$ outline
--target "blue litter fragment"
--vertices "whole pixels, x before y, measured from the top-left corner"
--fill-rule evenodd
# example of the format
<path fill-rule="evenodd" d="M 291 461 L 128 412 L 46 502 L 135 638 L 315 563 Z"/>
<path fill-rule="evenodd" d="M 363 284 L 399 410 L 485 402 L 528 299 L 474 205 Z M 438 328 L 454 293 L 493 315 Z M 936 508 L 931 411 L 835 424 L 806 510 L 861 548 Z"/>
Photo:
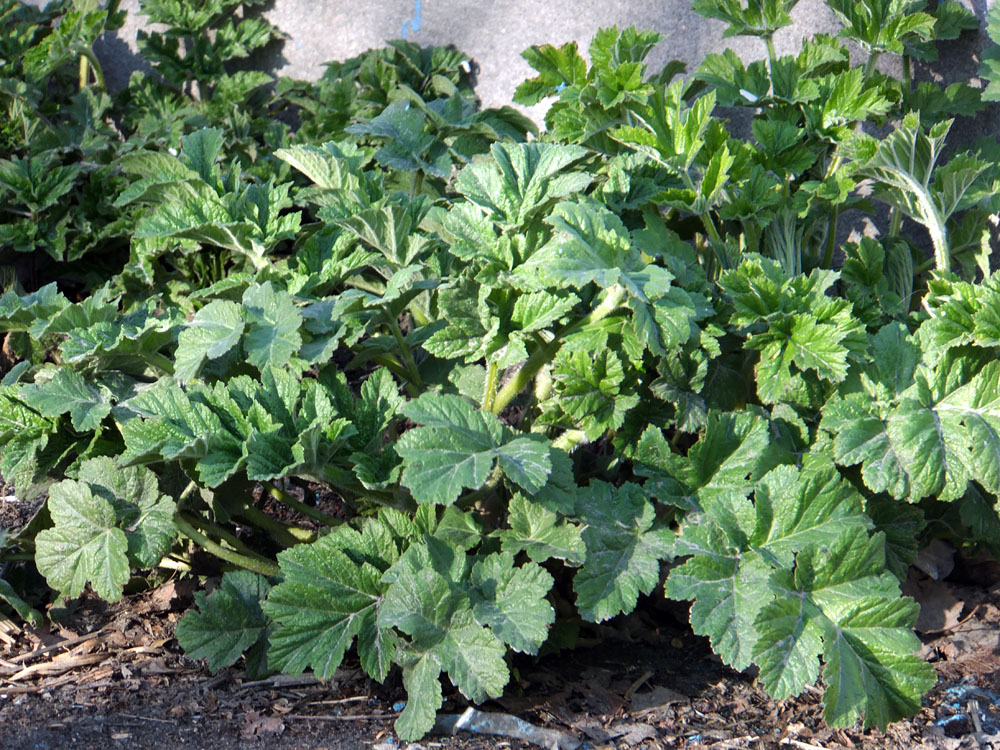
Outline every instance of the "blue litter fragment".
<path fill-rule="evenodd" d="M 954 712 L 935 721 L 936 726 L 942 727 L 957 721 L 972 721 L 967 711 L 969 700 L 978 700 L 981 710 L 980 719 L 984 731 L 990 734 L 1000 733 L 1000 722 L 995 714 L 1000 711 L 1000 694 L 967 682 L 963 682 L 948 686 L 942 691 L 950 700 L 942 705 L 948 710 Z"/>
<path fill-rule="evenodd" d="M 414 17 L 409 20 L 404 22 L 402 26 L 402 37 L 405 41 L 409 38 L 409 34 L 419 32 L 422 20 L 421 15 L 421 10 L 422 0 L 416 0 L 415 4 Z"/>
<path fill-rule="evenodd" d="M 392 709 L 394 712 L 399 712 L 403 711 L 406 705 L 406 701 L 401 701 L 393 704 Z"/>

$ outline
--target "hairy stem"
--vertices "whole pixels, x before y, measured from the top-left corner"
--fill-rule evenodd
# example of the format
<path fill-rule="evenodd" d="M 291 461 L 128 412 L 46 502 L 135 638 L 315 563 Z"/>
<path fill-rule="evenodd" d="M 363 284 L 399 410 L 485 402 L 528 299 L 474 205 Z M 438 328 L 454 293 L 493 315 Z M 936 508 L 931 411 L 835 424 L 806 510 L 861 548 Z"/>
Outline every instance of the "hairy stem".
<path fill-rule="evenodd" d="M 777 58 L 775 47 L 773 41 L 773 35 L 769 34 L 764 37 L 767 48 L 769 63 L 769 68 L 772 74 L 772 76 Z"/>
<path fill-rule="evenodd" d="M 420 390 L 411 380 L 409 374 L 406 369 L 396 358 L 386 354 L 381 354 L 371 357 L 374 362 L 385 367 L 404 383 L 404 386 L 410 396 L 415 398 L 420 394 Z"/>
<path fill-rule="evenodd" d="M 864 70 L 864 76 L 866 79 L 871 77 L 876 68 L 876 65 L 880 55 L 880 53 L 872 52 L 869 57 Z"/>
<path fill-rule="evenodd" d="M 173 375 L 173 362 L 166 356 L 157 352 L 147 352 L 142 355 L 146 362 L 152 367 L 167 375 Z"/>
<path fill-rule="evenodd" d="M 80 65 L 81 89 L 86 87 L 87 83 L 87 72 L 86 67 L 92 71 L 99 90 L 106 91 L 105 81 L 100 63 L 96 56 L 92 50 L 87 49 L 82 51 Z"/>
<path fill-rule="evenodd" d="M 155 567 L 182 572 L 191 572 L 191 566 L 186 562 L 168 556 L 161 559 L 161 560 Z"/>
<path fill-rule="evenodd" d="M 174 519 L 174 524 L 180 533 L 193 541 L 208 552 L 218 558 L 242 568 L 267 576 L 273 576 L 280 574 L 280 569 L 277 564 L 262 557 L 253 557 L 239 553 L 221 546 L 196 529 L 193 525 L 189 523 L 184 514 L 175 514 Z"/>
<path fill-rule="evenodd" d="M 482 409 L 487 411 L 491 410 L 495 398 L 498 379 L 499 374 L 497 365 L 495 361 L 491 361 L 487 366 L 487 370 L 482 401 Z"/>

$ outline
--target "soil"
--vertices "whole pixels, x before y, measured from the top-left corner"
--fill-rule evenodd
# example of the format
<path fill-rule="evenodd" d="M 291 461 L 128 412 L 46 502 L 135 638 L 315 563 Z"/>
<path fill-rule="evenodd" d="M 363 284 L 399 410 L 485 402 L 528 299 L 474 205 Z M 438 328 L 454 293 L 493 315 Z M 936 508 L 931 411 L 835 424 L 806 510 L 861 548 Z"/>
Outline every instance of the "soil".
<path fill-rule="evenodd" d="M 496 714 L 512 715 L 570 738 L 585 750 L 620 748 L 784 748 L 943 749 L 1000 747 L 1000 566 L 991 560 L 965 560 L 961 556 L 947 577 L 931 564 L 923 565 L 943 581 L 915 571 L 905 588 L 922 603 L 923 656 L 933 663 L 940 679 L 915 718 L 892 725 L 885 731 L 829 728 L 822 723 L 821 691 L 812 688 L 796 699 L 773 701 L 753 683 L 753 673 L 737 673 L 725 667 L 684 623 L 684 611 L 674 603 L 650 598 L 635 615 L 581 631 L 583 647 L 538 658 L 515 658 L 512 663 L 514 678 L 503 697 L 476 708 Z M 396 673 L 382 686 L 368 680 L 350 656 L 332 680 L 322 683 L 307 675 L 252 681 L 237 667 L 212 675 L 203 664 L 186 658 L 173 637 L 174 627 L 192 600 L 194 582 L 178 578 L 110 605 L 86 595 L 63 611 L 48 612 L 54 621 L 37 628 L 0 618 L 0 748 L 7 750 L 210 748 L 216 750 L 255 748 L 290 750 L 519 749 L 539 746 L 506 735 L 431 734 L 419 743 L 400 743 L 391 728 L 405 695 Z M 19 500 L 0 499 L 0 529 L 17 529 L 30 518 L 32 506 Z M 460 714 L 468 707 L 459 693 L 447 690 L 443 713 Z"/>

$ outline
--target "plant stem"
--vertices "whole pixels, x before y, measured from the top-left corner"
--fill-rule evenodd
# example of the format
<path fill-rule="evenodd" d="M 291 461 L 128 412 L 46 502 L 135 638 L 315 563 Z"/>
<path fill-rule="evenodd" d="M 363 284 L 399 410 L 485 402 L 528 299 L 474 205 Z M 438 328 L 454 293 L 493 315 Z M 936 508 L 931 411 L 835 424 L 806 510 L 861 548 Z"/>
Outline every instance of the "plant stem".
<path fill-rule="evenodd" d="M 327 526 L 337 526 L 342 523 L 340 520 L 319 511 L 299 501 L 295 498 L 284 491 L 266 482 L 264 486 L 271 495 L 276 499 L 303 514 Z"/>
<path fill-rule="evenodd" d="M 147 363 L 152 367 L 167 375 L 173 375 L 173 362 L 166 356 L 157 352 L 146 352 L 143 356 Z"/>
<path fill-rule="evenodd" d="M 424 178 L 424 174 L 421 170 L 416 171 L 411 187 L 410 198 L 412 199 L 420 194 Z"/>
<path fill-rule="evenodd" d="M 89 72 L 89 62 L 86 56 L 81 54 L 79 61 L 78 85 L 81 91 L 88 86 Z"/>
<path fill-rule="evenodd" d="M 185 519 L 184 514 L 174 514 L 174 524 L 181 534 L 189 538 L 212 555 L 245 569 L 267 576 L 279 575 L 280 571 L 278 565 L 264 558 L 250 557 L 225 548 L 218 544 L 196 529 Z"/>
<path fill-rule="evenodd" d="M 380 354 L 372 357 L 373 361 L 385 367 L 402 381 L 409 395 L 415 398 L 421 393 L 415 384 L 411 382 L 409 374 L 399 361 L 390 355 L 386 354 Z"/>
<path fill-rule="evenodd" d="M 155 567 L 184 572 L 191 572 L 191 567 L 188 563 L 169 557 L 164 557 Z"/>
<path fill-rule="evenodd" d="M 87 70 L 85 72 L 85 61 L 90 64 L 88 66 L 92 71 L 99 90 L 106 91 L 105 81 L 100 63 L 91 49 L 84 49 L 81 54 L 80 72 L 81 76 L 81 89 L 86 87 Z"/>
<path fill-rule="evenodd" d="M 608 289 L 604 300 L 586 316 L 566 324 L 555 334 L 553 340 L 535 350 L 502 389 L 497 393 L 490 410 L 493 414 L 500 414 L 503 410 L 528 384 L 542 367 L 550 362 L 561 347 L 563 339 L 570 333 L 580 328 L 600 321 L 616 310 L 624 301 L 626 294 L 625 289 L 618 284 Z"/>
<path fill-rule="evenodd" d="M 259 556 L 245 544 L 234 534 L 228 530 L 212 522 L 200 515 L 196 514 L 186 515 L 187 521 L 206 534 L 211 533 L 224 542 L 228 543 L 231 548 L 237 552 L 250 556 Z"/>
<path fill-rule="evenodd" d="M 423 388 L 423 383 L 411 350 L 404 337 L 397 321 L 390 313 L 386 313 L 387 322 L 402 356 L 402 359 L 408 373 L 408 378 L 417 388 Z"/>
<path fill-rule="evenodd" d="M 888 233 L 888 237 L 894 237 L 899 235 L 901 227 L 903 215 L 895 205 L 890 210 L 890 219 Z"/>
<path fill-rule="evenodd" d="M 307 543 L 315 541 L 316 537 L 315 533 L 301 528 L 284 524 L 271 518 L 254 506 L 249 506 L 240 510 L 240 515 L 250 523 L 268 532 L 276 542 L 287 547 L 291 547 L 303 542 Z"/>
<path fill-rule="evenodd" d="M 864 78 L 870 78 L 876 68 L 876 64 L 879 58 L 880 53 L 872 52 L 869 57 L 864 70 Z"/>
<path fill-rule="evenodd" d="M 769 63 L 769 69 L 773 76 L 774 69 L 777 58 L 775 47 L 773 41 L 773 35 L 769 34 L 764 37 L 767 48 Z"/>
<path fill-rule="evenodd" d="M 830 220 L 830 224 L 826 240 L 826 245 L 822 267 L 829 270 L 832 266 L 836 242 L 837 225 L 839 220 L 840 204 L 834 206 Z"/>
<path fill-rule="evenodd" d="M 489 412 L 492 408 L 496 392 L 498 377 L 498 368 L 495 361 L 491 361 L 487 366 L 487 370 L 482 401 L 482 409 Z"/>
<path fill-rule="evenodd" d="M 34 554 L 27 552 L 13 552 L 9 553 L 0 554 L 0 561 L 4 562 L 19 561 L 29 561 L 34 560 Z"/>

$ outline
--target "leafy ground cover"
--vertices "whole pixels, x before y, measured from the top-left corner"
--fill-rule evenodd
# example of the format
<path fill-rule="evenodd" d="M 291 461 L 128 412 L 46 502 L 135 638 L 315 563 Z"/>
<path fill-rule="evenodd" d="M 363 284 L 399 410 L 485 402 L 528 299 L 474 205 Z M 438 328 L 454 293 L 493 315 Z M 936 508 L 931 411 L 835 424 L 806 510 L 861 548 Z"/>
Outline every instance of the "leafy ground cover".
<path fill-rule="evenodd" d="M 770 700 L 749 674 L 737 674 L 712 657 L 708 640 L 691 634 L 683 607 L 664 600 L 645 600 L 636 615 L 593 626 L 577 649 L 537 660 L 519 657 L 517 683 L 483 707 L 491 712 L 510 713 L 572 736 L 594 748 L 780 748 L 793 747 L 951 750 L 995 745 L 998 722 L 998 658 L 995 649 L 1000 615 L 996 572 L 981 562 L 959 558 L 943 583 L 922 574 L 911 578 L 923 612 L 939 619 L 917 623 L 924 643 L 922 653 L 933 665 L 940 679 L 914 718 L 892 724 L 887 730 L 826 727 L 818 690 L 781 701 Z M 255 681 L 236 665 L 211 675 L 203 664 L 183 656 L 172 635 L 176 623 L 192 603 L 195 581 L 176 579 L 152 591 L 127 595 L 112 606 L 88 593 L 57 626 L 0 632 L 0 659 L 18 661 L 0 674 L 0 742 L 12 750 L 69 745 L 87 750 L 125 743 L 142 750 L 162 747 L 164 742 L 225 750 L 245 747 L 308 750 L 352 750 L 357 747 L 402 748 L 439 747 L 469 750 L 534 747 L 509 737 L 435 734 L 418 743 L 396 743 L 391 727 L 405 694 L 398 679 L 379 685 L 364 675 L 358 661 L 350 656 L 330 681 L 278 675 Z M 28 507 L 0 503 L 0 527 L 16 527 L 29 518 Z M 466 702 L 459 692 L 446 689 L 445 711 L 462 711 Z"/>
<path fill-rule="evenodd" d="M 471 704 L 501 698 L 525 657 L 571 650 L 594 626 L 634 612 L 645 595 L 690 603 L 690 625 L 725 665 L 755 672 L 759 686 L 778 702 L 815 690 L 829 728 L 880 727 L 916 714 L 937 680 L 914 632 L 921 606 L 900 589 L 922 548 L 947 543 L 970 557 L 1000 546 L 1000 285 L 990 266 L 990 219 L 1000 206 L 996 142 L 945 149 L 954 118 L 976 113 L 994 94 L 995 53 L 984 56 L 985 90 L 910 81 L 910 64 L 977 22 L 954 1 L 928 8 L 883 0 L 828 4 L 843 24 L 842 36 L 805 39 L 798 55 L 777 57 L 771 40 L 796 3 L 738 4 L 699 0 L 697 10 L 767 42 L 768 58 L 747 64 L 731 53 L 711 55 L 686 79 L 679 63 L 648 72 L 643 59 L 661 37 L 634 29 L 602 29 L 583 58 L 575 43 L 524 52 L 539 75 L 518 87 L 516 104 L 553 100 L 542 131 L 513 108 L 479 109 L 461 52 L 401 43 L 333 65 L 314 83 L 280 79 L 233 64 L 279 36 L 244 3 L 142 3 L 143 12 L 166 29 L 139 39 L 152 70 L 111 96 L 90 47 L 99 34 L 123 22 L 115 4 L 59 3 L 42 10 L 0 2 L 4 159 L 0 160 L 6 288 L 0 302 L 5 368 L 0 387 L 0 470 L 22 498 L 46 497 L 29 523 L 0 537 L 0 607 L 33 626 L 84 594 L 111 602 L 166 580 L 212 580 L 175 627 L 180 646 L 217 673 L 240 661 L 250 680 L 278 673 L 333 679 L 347 657 L 376 683 L 400 679 L 407 698 L 392 727 L 404 741 L 430 732 L 450 684 Z M 842 217 L 860 210 L 884 225 L 868 235 L 844 237 Z M 879 72 L 880 56 L 902 55 L 902 80 Z M 749 132 L 730 131 L 725 109 L 747 109 Z"/>

